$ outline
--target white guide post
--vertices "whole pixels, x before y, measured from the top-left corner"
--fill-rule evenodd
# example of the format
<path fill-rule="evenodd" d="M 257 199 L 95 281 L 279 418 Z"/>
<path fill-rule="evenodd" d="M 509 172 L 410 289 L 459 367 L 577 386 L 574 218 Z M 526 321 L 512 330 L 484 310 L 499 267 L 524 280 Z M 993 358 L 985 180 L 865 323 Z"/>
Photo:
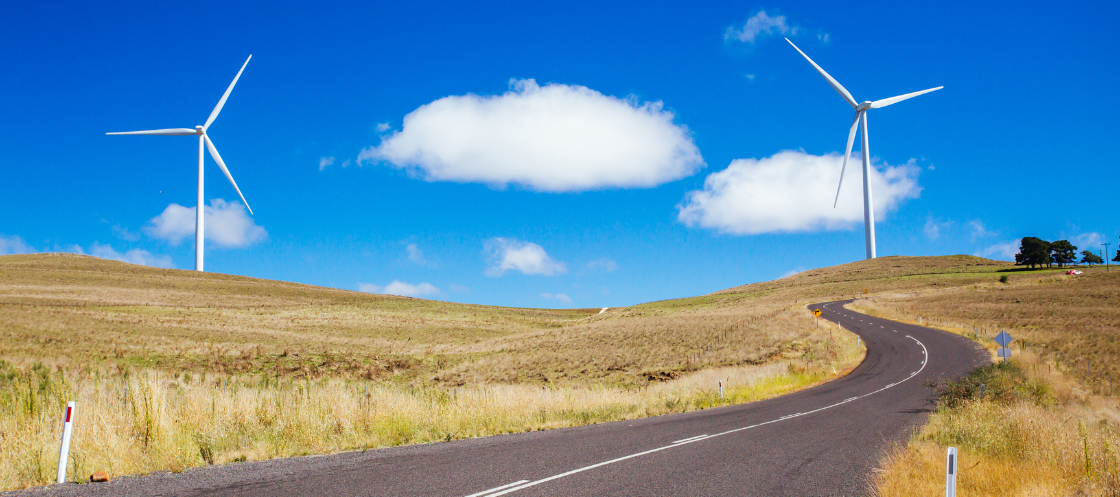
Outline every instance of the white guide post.
<path fill-rule="evenodd" d="M 719 388 L 720 398 L 722 399 L 724 398 L 723 389 L 723 385 L 722 380 L 719 380 L 718 385 L 719 383 Z"/>
<path fill-rule="evenodd" d="M 59 458 L 56 479 L 57 483 L 64 483 L 67 471 L 67 463 L 72 431 L 72 425 L 76 403 L 73 401 L 69 401 L 66 406 Z"/>
<path fill-rule="evenodd" d="M 955 447 L 949 447 L 947 450 L 947 462 L 946 485 L 946 497 L 955 497 L 956 493 L 956 482 L 958 462 L 957 457 L 957 451 Z"/>
<path fill-rule="evenodd" d="M 203 155 L 204 141 L 204 136 L 199 134 L 198 180 L 196 212 L 196 246 L 195 271 L 204 271 L 204 201 L 204 159 Z"/>
<path fill-rule="evenodd" d="M 862 151 L 865 229 L 866 255 L 867 259 L 871 259 L 876 258 L 876 249 L 874 219 L 872 189 L 870 182 L 871 170 L 869 150 L 869 141 L 867 123 L 867 111 L 860 114 L 862 133 Z"/>

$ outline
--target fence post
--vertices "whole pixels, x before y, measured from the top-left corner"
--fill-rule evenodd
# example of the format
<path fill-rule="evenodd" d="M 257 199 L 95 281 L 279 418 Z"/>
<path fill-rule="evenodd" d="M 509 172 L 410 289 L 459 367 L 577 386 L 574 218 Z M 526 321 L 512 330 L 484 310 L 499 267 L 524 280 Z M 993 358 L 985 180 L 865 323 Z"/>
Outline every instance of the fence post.
<path fill-rule="evenodd" d="M 947 462 L 946 485 L 946 497 L 955 497 L 957 469 L 958 464 L 957 457 L 957 451 L 955 447 L 949 447 L 947 450 Z"/>
<path fill-rule="evenodd" d="M 57 473 L 56 477 L 57 483 L 64 483 L 67 471 L 67 463 L 72 431 L 72 424 L 76 403 L 73 401 L 69 401 L 66 406 L 59 458 Z"/>

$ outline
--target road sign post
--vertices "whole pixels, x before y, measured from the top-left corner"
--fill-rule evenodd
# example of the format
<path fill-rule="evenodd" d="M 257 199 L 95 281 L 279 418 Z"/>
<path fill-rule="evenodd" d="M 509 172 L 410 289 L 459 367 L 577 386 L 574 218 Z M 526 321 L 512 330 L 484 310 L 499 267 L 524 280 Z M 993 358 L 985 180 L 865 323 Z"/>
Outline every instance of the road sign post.
<path fill-rule="evenodd" d="M 69 448 L 71 439 L 73 418 L 76 404 L 74 401 L 68 401 L 66 407 L 64 421 L 56 479 L 57 483 L 64 483 L 67 471 L 67 464 Z"/>
<path fill-rule="evenodd" d="M 955 447 L 949 447 L 947 450 L 947 462 L 946 485 L 946 497 L 955 497 L 957 469 L 958 464 L 957 457 L 957 451 Z"/>
<path fill-rule="evenodd" d="M 1005 362 L 1012 357 L 1012 350 L 1007 346 L 1015 339 L 1004 330 L 1001 330 L 1001 333 L 993 339 L 1001 347 L 997 349 L 997 357 L 1003 358 Z"/>

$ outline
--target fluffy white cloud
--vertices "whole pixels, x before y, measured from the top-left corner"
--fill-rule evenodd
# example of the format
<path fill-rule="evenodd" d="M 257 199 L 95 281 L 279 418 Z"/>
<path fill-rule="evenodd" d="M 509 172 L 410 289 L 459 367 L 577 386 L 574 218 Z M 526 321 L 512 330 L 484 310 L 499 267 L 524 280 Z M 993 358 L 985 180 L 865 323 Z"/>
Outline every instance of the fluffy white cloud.
<path fill-rule="evenodd" d="M 493 277 L 501 276 L 508 270 L 516 270 L 527 275 L 538 275 L 551 276 L 567 272 L 565 264 L 552 259 L 541 246 L 530 242 L 523 242 L 513 239 L 495 238 L 486 242 L 484 247 L 492 266 L 487 269 L 484 274 Z"/>
<path fill-rule="evenodd" d="M 760 11 L 747 20 L 741 28 L 732 27 L 727 29 L 724 36 L 725 40 L 734 40 L 753 44 L 758 38 L 775 35 L 797 34 L 798 28 L 789 26 L 786 17 L 781 15 L 771 16 L 764 11 Z"/>
<path fill-rule="evenodd" d="M 6 236 L 0 233 L 0 255 L 21 254 L 37 252 L 36 250 L 27 244 L 17 235 Z"/>
<path fill-rule="evenodd" d="M 335 158 L 332 156 L 328 157 L 321 157 L 319 160 L 319 170 L 321 171 L 335 162 Z"/>
<path fill-rule="evenodd" d="M 835 153 L 817 157 L 801 151 L 783 151 L 764 159 L 736 159 L 724 170 L 708 175 L 703 190 L 689 192 L 679 208 L 678 219 L 689 226 L 696 225 L 726 233 L 742 235 L 765 233 L 847 229 L 863 221 L 862 169 L 857 158 L 849 162 L 838 205 L 832 208 L 843 155 Z M 881 220 L 905 199 L 917 197 L 921 190 L 917 183 L 918 168 L 911 163 L 905 165 L 873 167 L 871 181 L 876 219 Z"/>
<path fill-rule="evenodd" d="M 358 158 L 359 162 L 383 162 L 421 174 L 429 181 L 480 182 L 501 187 L 513 182 L 538 191 L 554 192 L 633 187 L 651 187 L 691 175 L 705 164 L 686 127 L 674 124 L 674 113 L 663 109 L 661 102 L 639 103 L 635 98 L 619 99 L 579 85 L 550 84 L 540 87 L 533 79 L 511 80 L 509 93 L 495 96 L 466 95 L 445 97 L 420 107 L 404 117 L 403 129 L 385 137 L 379 146 L 363 149 Z"/>
<path fill-rule="evenodd" d="M 89 255 L 104 259 L 120 261 L 134 264 L 166 268 L 170 268 L 174 267 L 170 257 L 166 255 L 154 255 L 147 251 L 138 249 L 131 249 L 122 254 L 116 250 L 110 245 L 104 245 L 94 242 L 90 248 Z M 79 247 L 75 247 L 79 253 L 83 252 Z"/>
<path fill-rule="evenodd" d="M 936 219 L 931 216 L 928 216 L 923 231 L 927 238 L 933 241 L 940 239 L 943 230 L 948 230 L 954 223 L 951 221 L 946 221 L 942 222 L 940 219 Z"/>
<path fill-rule="evenodd" d="M 441 293 L 439 289 L 430 283 L 424 282 L 415 285 L 395 280 L 383 287 L 376 284 L 358 283 L 359 291 L 370 293 L 386 294 L 411 297 L 421 297 L 438 295 Z"/>
<path fill-rule="evenodd" d="M 567 295 L 562 293 L 558 294 L 545 293 L 541 293 L 541 296 L 547 299 L 555 299 L 567 305 L 572 305 L 572 299 Z"/>
<path fill-rule="evenodd" d="M 1018 253 L 1021 240 L 1017 239 L 995 244 L 985 248 L 973 255 L 999 260 L 1014 261 L 1014 256 Z"/>
<path fill-rule="evenodd" d="M 267 237 L 266 230 L 254 222 L 242 204 L 226 201 L 222 199 L 212 199 L 210 205 L 205 206 L 205 240 L 215 246 L 226 248 L 246 247 Z M 195 207 L 187 207 L 172 203 L 158 216 L 152 219 L 145 230 L 150 236 L 166 240 L 175 246 L 195 233 Z"/>

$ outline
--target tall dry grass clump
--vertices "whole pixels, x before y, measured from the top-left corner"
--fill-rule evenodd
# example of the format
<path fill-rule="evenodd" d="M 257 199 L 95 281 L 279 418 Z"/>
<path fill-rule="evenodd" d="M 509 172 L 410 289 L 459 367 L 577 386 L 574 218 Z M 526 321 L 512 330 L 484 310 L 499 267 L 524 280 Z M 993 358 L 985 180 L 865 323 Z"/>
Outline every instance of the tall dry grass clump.
<path fill-rule="evenodd" d="M 997 364 L 978 369 L 959 381 L 939 383 L 942 394 L 937 411 L 907 445 L 892 451 L 875 483 L 877 494 L 884 496 L 920 496 L 939 495 L 944 492 L 946 447 L 957 447 L 959 460 L 957 486 L 959 495 L 1010 496 L 1120 496 L 1120 415 L 1115 401 L 1091 395 L 1053 371 L 1035 355 L 1026 353 L 1009 363 Z"/>
<path fill-rule="evenodd" d="M 534 385 L 479 385 L 467 387 L 401 386 L 381 382 L 335 378 L 303 379 L 250 376 L 239 377 L 174 374 L 152 370 L 105 372 L 90 370 L 49 369 L 39 364 L 20 369 L 0 360 L 0 490 L 47 484 L 54 477 L 63 407 L 68 399 L 78 401 L 68 479 L 80 482 L 96 470 L 118 475 L 182 469 L 204 465 L 439 441 L 565 427 L 708 408 L 762 399 L 795 391 L 843 374 L 863 359 L 854 337 L 846 337 L 812 353 L 759 365 L 711 368 L 641 387 L 545 387 Z M 718 381 L 724 382 L 724 397 L 718 395 Z"/>

